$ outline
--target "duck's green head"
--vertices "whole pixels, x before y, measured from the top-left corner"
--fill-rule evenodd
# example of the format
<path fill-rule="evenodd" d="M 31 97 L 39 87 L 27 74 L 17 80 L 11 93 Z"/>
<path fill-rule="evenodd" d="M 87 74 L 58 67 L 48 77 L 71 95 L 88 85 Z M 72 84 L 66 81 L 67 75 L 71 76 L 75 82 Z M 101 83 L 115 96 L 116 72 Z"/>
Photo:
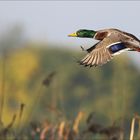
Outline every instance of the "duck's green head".
<path fill-rule="evenodd" d="M 94 37 L 96 33 L 97 32 L 93 30 L 81 29 L 76 32 L 68 35 L 70 37 L 75 37 L 88 38 L 94 38 Z"/>

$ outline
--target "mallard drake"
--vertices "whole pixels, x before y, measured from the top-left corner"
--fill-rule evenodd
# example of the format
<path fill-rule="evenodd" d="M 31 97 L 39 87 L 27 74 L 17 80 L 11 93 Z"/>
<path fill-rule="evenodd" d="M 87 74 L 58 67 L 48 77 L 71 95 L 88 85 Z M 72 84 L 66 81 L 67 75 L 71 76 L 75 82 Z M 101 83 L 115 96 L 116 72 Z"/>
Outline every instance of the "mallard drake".
<path fill-rule="evenodd" d="M 92 67 L 93 66 L 103 65 L 104 64 L 111 60 L 114 56 L 126 51 L 136 51 L 140 52 L 140 40 L 133 35 L 129 33 L 116 29 L 115 29 L 111 28 L 113 29 L 108 29 L 100 30 L 96 31 L 92 30 L 81 29 L 74 33 L 67 36 L 74 37 L 89 38 L 93 38 L 97 40 L 99 40 L 99 42 L 94 45 L 86 50 L 88 54 L 81 60 L 79 62 L 81 65 L 88 66 Z"/>

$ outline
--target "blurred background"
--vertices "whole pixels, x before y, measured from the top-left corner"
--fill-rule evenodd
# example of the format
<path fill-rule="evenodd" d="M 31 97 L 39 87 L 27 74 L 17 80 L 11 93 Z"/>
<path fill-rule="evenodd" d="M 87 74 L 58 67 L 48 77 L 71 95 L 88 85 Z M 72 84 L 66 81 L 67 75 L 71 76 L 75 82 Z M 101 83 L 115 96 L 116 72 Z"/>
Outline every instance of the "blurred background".
<path fill-rule="evenodd" d="M 107 28 L 116 28 L 133 34 L 140 38 L 140 33 L 139 28 L 140 22 L 139 18 L 140 8 L 140 1 L 0 1 L 0 85 L 0 115 L 1 129 L 4 130 L 11 124 L 10 128 L 15 128 L 19 130 L 26 128 L 33 122 L 36 124 L 44 122 L 48 122 L 54 125 L 58 124 L 62 125 L 63 122 L 72 124 L 72 128 L 77 132 L 84 130 L 86 126 L 86 120 L 92 112 L 94 115 L 94 121 L 104 126 L 113 126 L 113 123 L 125 128 L 125 135 L 128 136 L 130 129 L 130 121 L 134 113 L 139 113 L 140 101 L 139 103 L 140 93 L 139 79 L 140 77 L 140 54 L 136 52 L 129 52 L 115 57 L 114 60 L 101 67 L 93 68 L 85 68 L 77 64 L 76 61 L 82 58 L 85 54 L 80 47 L 81 45 L 87 48 L 96 43 L 96 41 L 91 39 L 69 38 L 67 35 L 80 29 L 90 29 L 97 30 Z"/>

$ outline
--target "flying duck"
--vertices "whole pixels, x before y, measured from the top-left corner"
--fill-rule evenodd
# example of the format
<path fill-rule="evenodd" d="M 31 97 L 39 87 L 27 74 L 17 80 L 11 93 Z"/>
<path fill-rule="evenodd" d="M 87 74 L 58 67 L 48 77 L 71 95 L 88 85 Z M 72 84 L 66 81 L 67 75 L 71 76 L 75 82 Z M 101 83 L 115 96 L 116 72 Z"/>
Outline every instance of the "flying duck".
<path fill-rule="evenodd" d="M 133 35 L 129 33 L 117 29 L 113 29 L 113 28 L 111 29 L 105 29 L 96 31 L 92 30 L 82 29 L 79 30 L 75 33 L 68 35 L 70 37 L 74 37 L 89 38 L 93 38 L 97 40 L 99 40 L 99 42 L 94 45 L 86 50 L 87 51 L 87 55 L 81 60 L 79 62 L 81 65 L 93 67 L 91 66 L 97 66 L 102 65 L 106 63 L 111 60 L 114 56 L 126 51 L 136 51 L 140 52 L 140 40 Z"/>

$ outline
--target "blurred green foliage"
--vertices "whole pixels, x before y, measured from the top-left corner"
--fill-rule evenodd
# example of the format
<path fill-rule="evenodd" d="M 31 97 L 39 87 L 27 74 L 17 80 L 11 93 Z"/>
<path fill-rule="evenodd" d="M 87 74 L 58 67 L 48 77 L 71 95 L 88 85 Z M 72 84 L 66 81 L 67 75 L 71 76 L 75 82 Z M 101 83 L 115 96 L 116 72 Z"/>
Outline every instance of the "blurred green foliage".
<path fill-rule="evenodd" d="M 45 44 L 27 43 L 21 41 L 19 31 L 18 36 L 14 35 L 12 39 L 8 37 L 1 41 L 0 42 L 0 98 L 1 103 L 3 99 L 3 110 L 0 115 L 3 123 L 6 125 L 11 121 L 14 114 L 17 114 L 15 125 L 17 127 L 28 125 L 31 121 L 35 121 L 43 122 L 43 120 L 48 119 L 54 123 L 66 120 L 69 122 L 73 122 L 79 111 L 83 112 L 84 116 L 82 123 L 79 125 L 85 125 L 84 123 L 86 119 L 91 112 L 94 112 L 97 120 L 106 125 L 116 122 L 122 123 L 126 120 L 130 120 L 135 112 L 139 113 L 140 97 L 139 93 L 140 89 L 139 82 L 140 72 L 133 64 L 133 63 L 129 57 L 125 55 L 119 55 L 119 57 L 115 57 L 114 60 L 101 67 L 92 67 L 92 68 L 80 66 L 76 61 L 80 59 L 86 54 L 80 50 L 70 50 L 64 45 L 61 47 L 57 45 L 53 46 Z M 47 76 L 52 74 L 54 76 Z M 21 110 L 21 103 L 23 107 Z M 14 30 L 12 30 L 13 35 Z"/>
<path fill-rule="evenodd" d="M 83 111 L 86 116 L 91 112 L 97 113 L 97 115 L 102 116 L 103 122 L 112 122 L 117 119 L 124 117 L 128 117 L 138 110 L 137 106 L 133 106 L 138 103 L 138 95 L 140 88 L 138 83 L 140 74 L 138 70 L 134 66 L 130 59 L 126 56 L 121 56 L 117 57 L 112 61 L 105 65 L 101 67 L 91 68 L 86 68 L 77 64 L 75 57 L 80 58 L 83 54 L 77 51 L 51 47 L 43 47 L 40 45 L 34 47 L 34 45 L 29 44 L 21 48 L 17 48 L 12 52 L 8 52 L 5 62 L 6 62 L 6 74 L 5 79 L 6 85 L 5 92 L 6 96 L 5 107 L 3 116 L 4 120 L 11 120 L 10 114 L 12 114 L 18 110 L 20 103 L 25 103 L 25 108 L 24 117 L 29 119 L 32 116 L 28 116 L 29 112 L 33 110 L 32 119 L 45 119 L 45 117 L 53 117 L 58 119 L 58 116 L 53 112 L 46 107 L 51 106 L 59 110 L 63 115 L 63 117 L 68 119 L 72 118 L 76 115 L 78 111 Z M 50 85 L 46 87 L 42 83 L 49 73 L 53 71 L 57 72 Z M 3 59 L 1 57 L 0 62 L 2 63 Z M 34 102 L 38 103 L 33 106 Z"/>

